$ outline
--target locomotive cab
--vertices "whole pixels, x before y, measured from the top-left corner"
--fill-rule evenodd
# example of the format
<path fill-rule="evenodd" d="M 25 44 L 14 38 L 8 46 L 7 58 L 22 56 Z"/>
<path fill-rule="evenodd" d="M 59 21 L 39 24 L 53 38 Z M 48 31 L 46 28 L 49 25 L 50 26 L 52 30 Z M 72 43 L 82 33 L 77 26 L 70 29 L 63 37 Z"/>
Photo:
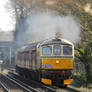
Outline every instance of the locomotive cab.
<path fill-rule="evenodd" d="M 67 85 L 71 83 L 72 82 L 73 68 L 73 60 L 74 52 L 73 54 L 74 50 L 73 52 L 74 48 L 73 45 L 70 43 L 65 41 L 65 40 L 58 39 L 54 39 L 51 41 L 45 42 L 45 43 L 41 45 L 40 49 L 41 65 L 41 80 L 44 84 L 55 85 L 59 86 L 60 85 Z"/>

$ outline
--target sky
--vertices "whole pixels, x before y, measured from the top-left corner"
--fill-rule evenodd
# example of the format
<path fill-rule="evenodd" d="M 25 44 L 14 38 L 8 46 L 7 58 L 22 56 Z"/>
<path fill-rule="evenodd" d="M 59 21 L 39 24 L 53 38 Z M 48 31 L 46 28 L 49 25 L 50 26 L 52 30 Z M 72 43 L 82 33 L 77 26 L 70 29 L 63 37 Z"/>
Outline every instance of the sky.
<path fill-rule="evenodd" d="M 14 29 L 14 24 L 12 16 L 12 14 L 10 13 L 8 8 L 6 8 L 9 1 L 10 0 L 2 0 L 0 4 L 0 31 L 10 31 Z"/>

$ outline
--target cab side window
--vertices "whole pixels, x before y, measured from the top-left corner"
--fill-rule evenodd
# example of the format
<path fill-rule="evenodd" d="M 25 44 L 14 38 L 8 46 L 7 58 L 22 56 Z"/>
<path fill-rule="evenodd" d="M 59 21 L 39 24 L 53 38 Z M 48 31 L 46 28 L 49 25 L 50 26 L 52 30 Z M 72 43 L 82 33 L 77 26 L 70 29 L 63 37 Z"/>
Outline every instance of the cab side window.
<path fill-rule="evenodd" d="M 45 46 L 43 47 L 42 48 L 42 55 L 51 55 L 52 53 L 52 47 L 50 46 Z"/>

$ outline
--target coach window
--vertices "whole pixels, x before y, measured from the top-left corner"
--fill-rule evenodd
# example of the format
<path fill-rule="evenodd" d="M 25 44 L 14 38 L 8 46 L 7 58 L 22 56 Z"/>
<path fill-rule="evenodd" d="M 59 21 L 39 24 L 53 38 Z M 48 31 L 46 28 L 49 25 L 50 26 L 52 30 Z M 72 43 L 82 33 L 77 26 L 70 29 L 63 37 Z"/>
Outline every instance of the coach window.
<path fill-rule="evenodd" d="M 54 55 L 61 55 L 61 45 L 57 44 L 55 45 L 54 46 Z"/>
<path fill-rule="evenodd" d="M 63 54 L 66 55 L 72 55 L 72 47 L 70 46 L 63 46 Z"/>
<path fill-rule="evenodd" d="M 52 53 L 52 47 L 50 46 L 45 46 L 43 47 L 42 48 L 42 55 L 51 55 Z"/>

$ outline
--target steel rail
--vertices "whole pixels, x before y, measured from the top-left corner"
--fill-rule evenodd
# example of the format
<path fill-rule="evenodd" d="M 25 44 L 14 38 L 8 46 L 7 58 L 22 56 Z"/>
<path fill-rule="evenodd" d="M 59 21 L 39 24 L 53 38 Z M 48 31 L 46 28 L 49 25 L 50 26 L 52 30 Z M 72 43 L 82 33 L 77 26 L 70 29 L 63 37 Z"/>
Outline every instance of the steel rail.
<path fill-rule="evenodd" d="M 0 80 L 0 85 L 8 92 L 9 92 L 9 90 Z"/>
<path fill-rule="evenodd" d="M 34 91 L 35 92 L 41 92 L 39 90 L 35 89 L 32 87 L 28 85 L 17 79 L 13 78 L 12 77 L 8 75 L 7 77 L 6 75 L 7 78 L 15 83 L 21 87 L 29 92 L 33 92 Z M 10 77 L 11 77 L 11 78 L 10 79 Z M 32 91 L 31 91 L 31 90 L 32 90 Z"/>
<path fill-rule="evenodd" d="M 44 88 L 45 91 L 45 89 L 48 90 L 48 92 L 57 92 L 55 91 L 57 90 L 52 87 L 47 86 L 41 83 L 37 82 L 33 80 L 31 80 L 31 81 L 24 78 L 14 73 L 11 72 L 9 73 L 12 74 L 17 77 L 23 78 L 23 80 L 27 81 L 34 84 L 39 86 L 40 88 Z M 9 77 L 10 76 L 12 75 L 9 75 Z M 14 77 L 13 76 L 13 78 L 14 78 Z M 21 81 L 20 80 L 20 82 L 21 82 Z"/>
<path fill-rule="evenodd" d="M 71 87 L 69 86 L 65 89 L 68 90 L 76 92 L 82 92 L 80 90 L 74 87 Z"/>
<path fill-rule="evenodd" d="M 56 92 L 56 89 L 53 88 L 45 85 L 42 86 L 50 90 L 51 91 Z"/>
<path fill-rule="evenodd" d="M 4 76 L 3 74 L 0 74 L 0 84 L 3 89 L 6 92 L 12 92 L 13 91 L 15 92 L 15 91 L 21 90 L 22 92 L 23 88 L 20 88 L 18 85 L 15 84 L 14 82 L 10 81 L 9 79 L 8 80 L 6 76 Z M 14 91 L 14 90 L 16 90 Z"/>

